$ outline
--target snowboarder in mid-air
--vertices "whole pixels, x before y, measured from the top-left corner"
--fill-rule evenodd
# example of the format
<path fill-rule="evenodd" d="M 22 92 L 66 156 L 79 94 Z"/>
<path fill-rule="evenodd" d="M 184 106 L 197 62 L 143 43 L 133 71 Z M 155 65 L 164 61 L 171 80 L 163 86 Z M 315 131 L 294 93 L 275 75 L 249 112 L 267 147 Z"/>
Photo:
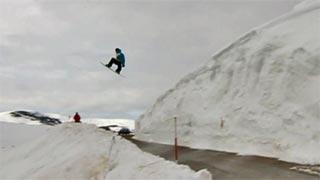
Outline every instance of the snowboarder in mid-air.
<path fill-rule="evenodd" d="M 116 48 L 115 50 L 116 54 L 116 58 L 113 57 L 113 59 L 112 57 L 108 64 L 105 65 L 106 67 L 111 68 L 112 65 L 115 64 L 118 66 L 115 72 L 119 74 L 120 74 L 120 73 L 122 69 L 122 67 L 125 67 L 125 57 L 121 50 L 122 49 Z"/>

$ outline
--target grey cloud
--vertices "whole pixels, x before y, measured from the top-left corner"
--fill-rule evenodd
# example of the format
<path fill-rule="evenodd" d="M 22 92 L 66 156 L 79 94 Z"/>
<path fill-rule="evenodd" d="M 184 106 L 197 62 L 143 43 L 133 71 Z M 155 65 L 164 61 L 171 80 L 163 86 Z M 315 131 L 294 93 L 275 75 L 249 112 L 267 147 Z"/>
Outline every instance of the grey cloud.
<path fill-rule="evenodd" d="M 158 96 L 171 87 L 184 75 L 197 68 L 206 61 L 219 49 L 250 29 L 282 14 L 290 10 L 297 1 L 207 1 L 199 3 L 192 1 L 187 2 L 177 1 L 155 1 L 151 3 L 144 1 L 125 2 L 105 1 L 35 1 L 27 0 L 22 3 L 13 3 L 2 1 L 0 8 L 0 28 L 1 32 L 0 53 L 0 111 L 10 110 L 20 108 L 67 114 L 71 114 L 75 111 L 81 112 L 86 116 L 106 116 L 116 118 L 135 118 L 156 100 Z M 123 71 L 127 78 L 123 79 L 110 72 L 100 65 L 99 61 L 107 61 L 113 56 L 115 47 L 122 48 L 127 58 L 127 64 Z M 12 17 L 9 12 L 14 12 Z"/>

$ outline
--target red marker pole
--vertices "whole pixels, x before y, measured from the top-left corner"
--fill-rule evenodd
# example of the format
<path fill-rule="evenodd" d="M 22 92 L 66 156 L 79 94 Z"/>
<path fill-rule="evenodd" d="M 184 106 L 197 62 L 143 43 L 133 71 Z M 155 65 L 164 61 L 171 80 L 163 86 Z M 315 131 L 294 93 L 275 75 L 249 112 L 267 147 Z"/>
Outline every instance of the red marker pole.
<path fill-rule="evenodd" d="M 178 118 L 174 117 L 174 126 L 175 140 L 175 161 L 178 162 L 178 148 L 177 133 L 177 119 Z"/>

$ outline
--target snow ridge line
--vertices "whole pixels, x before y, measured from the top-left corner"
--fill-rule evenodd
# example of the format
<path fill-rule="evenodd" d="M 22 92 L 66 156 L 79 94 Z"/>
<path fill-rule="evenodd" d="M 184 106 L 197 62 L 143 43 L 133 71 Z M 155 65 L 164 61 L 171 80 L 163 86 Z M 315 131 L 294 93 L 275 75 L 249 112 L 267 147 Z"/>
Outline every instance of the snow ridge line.
<path fill-rule="evenodd" d="M 315 1 L 319 1 L 313 4 L 313 5 L 301 8 L 299 8 L 299 4 L 290 12 L 285 14 L 262 25 L 257 27 L 257 28 L 254 29 L 262 29 L 277 25 L 278 24 L 286 20 L 289 20 L 305 13 L 308 12 L 314 11 L 320 8 L 320 0 L 313 0 Z M 301 2 L 300 4 L 302 4 Z"/>
<path fill-rule="evenodd" d="M 286 20 L 288 20 L 296 17 L 303 14 L 303 13 L 316 10 L 320 8 L 320 0 L 314 0 L 319 2 L 317 2 L 310 6 L 299 8 L 299 4 L 291 11 L 281 16 L 251 30 L 240 36 L 236 41 L 232 41 L 232 43 L 221 49 L 217 51 L 217 53 L 213 56 L 209 62 L 213 60 L 215 61 L 235 47 L 244 44 L 258 35 L 266 28 L 274 26 Z M 174 90 L 175 89 L 177 89 L 184 84 L 188 83 L 193 80 L 198 76 L 203 74 L 211 70 L 215 66 L 213 65 L 212 65 L 208 67 L 208 62 L 207 62 L 202 66 L 200 66 L 200 68 L 182 78 L 174 87 L 168 90 L 162 95 L 158 98 L 154 104 L 151 109 L 153 109 L 155 106 L 157 104 L 170 95 Z M 144 115 L 140 115 L 139 119 L 144 117 Z"/>

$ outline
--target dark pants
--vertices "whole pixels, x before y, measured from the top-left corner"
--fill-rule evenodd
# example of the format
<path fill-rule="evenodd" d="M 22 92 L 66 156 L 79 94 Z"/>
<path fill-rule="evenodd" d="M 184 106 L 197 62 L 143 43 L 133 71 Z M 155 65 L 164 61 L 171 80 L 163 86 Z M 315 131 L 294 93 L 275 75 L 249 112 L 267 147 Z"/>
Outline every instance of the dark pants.
<path fill-rule="evenodd" d="M 116 69 L 117 74 L 118 72 L 119 74 L 122 68 L 122 66 L 121 62 L 114 58 L 112 58 L 106 66 L 109 68 L 114 64 L 115 64 L 119 67 Z"/>

